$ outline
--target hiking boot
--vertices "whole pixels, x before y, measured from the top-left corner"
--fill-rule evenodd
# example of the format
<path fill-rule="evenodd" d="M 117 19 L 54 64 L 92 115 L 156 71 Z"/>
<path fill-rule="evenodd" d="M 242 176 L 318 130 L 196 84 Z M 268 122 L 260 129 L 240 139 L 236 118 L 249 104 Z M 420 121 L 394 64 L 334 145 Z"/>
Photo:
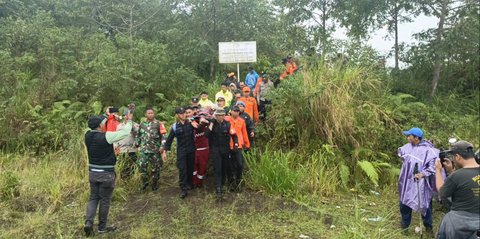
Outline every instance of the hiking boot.
<path fill-rule="evenodd" d="M 149 183 L 143 183 L 141 189 L 142 192 L 145 192 L 146 191 L 148 186 L 149 186 Z"/>
<path fill-rule="evenodd" d="M 85 235 L 86 237 L 90 237 L 94 235 L 93 227 L 93 223 L 92 223 L 89 221 L 88 220 L 85 224 L 84 229 Z"/>
<path fill-rule="evenodd" d="M 193 184 L 189 184 L 189 186 L 188 184 L 186 189 L 189 190 L 193 190 L 195 188 Z"/>
<path fill-rule="evenodd" d="M 216 188 L 216 193 L 217 199 L 222 199 L 223 197 L 223 190 L 220 188 Z"/>
<path fill-rule="evenodd" d="M 408 236 L 409 234 L 408 226 L 406 226 L 401 223 L 400 222 L 401 225 L 402 233 L 404 236 Z"/>
<path fill-rule="evenodd" d="M 182 190 L 179 196 L 181 200 L 182 199 L 185 199 L 186 198 L 188 193 L 187 192 L 186 190 Z"/>
<path fill-rule="evenodd" d="M 114 232 L 117 228 L 114 226 L 108 226 L 104 228 L 98 230 L 98 233 L 105 233 Z"/>
<path fill-rule="evenodd" d="M 158 183 L 157 182 L 153 182 L 152 185 L 152 191 L 157 191 L 158 189 Z"/>

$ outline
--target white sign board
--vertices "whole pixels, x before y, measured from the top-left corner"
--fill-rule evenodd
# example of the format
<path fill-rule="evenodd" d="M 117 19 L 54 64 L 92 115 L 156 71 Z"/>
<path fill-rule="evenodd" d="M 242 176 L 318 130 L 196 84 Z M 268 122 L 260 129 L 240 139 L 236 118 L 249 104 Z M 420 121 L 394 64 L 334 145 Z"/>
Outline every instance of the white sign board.
<path fill-rule="evenodd" d="M 257 55 L 256 52 L 256 41 L 249 41 L 245 42 L 219 42 L 219 63 L 247 63 L 256 62 Z"/>

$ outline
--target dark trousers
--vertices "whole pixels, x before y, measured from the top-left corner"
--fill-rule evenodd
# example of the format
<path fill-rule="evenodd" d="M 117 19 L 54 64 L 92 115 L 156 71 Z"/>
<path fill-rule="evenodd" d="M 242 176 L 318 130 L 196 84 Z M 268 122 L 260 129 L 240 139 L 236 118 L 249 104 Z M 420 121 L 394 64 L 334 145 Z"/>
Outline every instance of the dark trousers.
<path fill-rule="evenodd" d="M 270 105 L 271 103 L 271 101 L 265 100 L 264 101 L 260 100 L 259 105 L 259 117 L 262 121 L 266 119 L 266 109 L 267 105 Z"/>
<path fill-rule="evenodd" d="M 177 167 L 179 171 L 179 185 L 182 191 L 186 191 L 188 188 L 192 186 L 192 178 L 194 169 L 195 151 L 189 152 L 188 153 L 182 152 L 178 152 L 177 150 Z"/>
<path fill-rule="evenodd" d="M 89 200 L 87 204 L 86 222 L 93 224 L 95 215 L 99 205 L 99 222 L 98 226 L 99 230 L 105 229 L 106 228 L 112 194 L 115 186 L 115 172 L 89 172 L 90 194 Z"/>
<path fill-rule="evenodd" d="M 237 150 L 239 151 L 232 151 L 231 154 L 231 158 L 229 161 L 231 166 L 228 168 L 230 169 L 228 177 L 230 182 L 234 183 L 234 187 L 238 187 L 240 184 L 242 179 L 244 166 L 244 161 L 243 157 L 242 150 Z"/>
<path fill-rule="evenodd" d="M 400 210 L 402 219 L 401 220 L 402 227 L 405 228 L 409 227 L 412 217 L 412 209 L 409 207 L 405 205 L 400 202 Z M 422 215 L 422 218 L 424 226 L 428 228 L 432 228 L 433 226 L 432 207 L 432 203 L 430 200 L 430 204 L 425 216 Z"/>
<path fill-rule="evenodd" d="M 211 148 L 212 158 L 214 162 L 214 166 L 215 184 L 216 189 L 222 189 L 225 182 L 225 177 L 226 179 L 227 172 L 229 169 L 229 150 L 227 149 L 222 149 L 215 147 Z"/>

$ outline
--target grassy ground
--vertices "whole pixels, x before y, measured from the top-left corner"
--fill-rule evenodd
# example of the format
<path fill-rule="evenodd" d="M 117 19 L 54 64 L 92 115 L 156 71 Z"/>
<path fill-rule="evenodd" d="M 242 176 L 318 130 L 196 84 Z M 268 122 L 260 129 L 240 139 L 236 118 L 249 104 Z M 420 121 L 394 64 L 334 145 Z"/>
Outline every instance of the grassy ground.
<path fill-rule="evenodd" d="M 332 197 L 300 195 L 294 198 L 282 198 L 251 190 L 247 188 L 242 194 L 228 193 L 224 201 L 217 202 L 214 197 L 211 176 L 205 188 L 192 190 L 185 200 L 178 199 L 177 174 L 174 163 L 170 161 L 166 164 L 162 173 L 162 182 L 158 191 L 142 193 L 136 188 L 139 182 L 138 174 L 127 180 L 118 180 L 110 213 L 109 221 L 119 227 L 117 232 L 105 235 L 96 235 L 97 238 L 333 238 L 417 238 L 411 233 L 410 237 L 403 236 L 399 230 L 398 196 L 395 192 L 396 186 L 380 192 L 379 196 L 369 193 L 344 192 Z M 88 185 L 84 160 L 71 160 L 84 156 L 74 157 L 68 152 L 61 152 L 37 158 L 30 156 L 0 155 L 0 187 L 2 199 L 0 203 L 0 238 L 83 238 L 83 227 Z M 436 209 L 434 223 L 438 226 L 442 213 Z M 414 214 L 412 225 L 418 225 L 418 215 Z M 368 218 L 379 218 L 381 221 L 369 221 Z"/>

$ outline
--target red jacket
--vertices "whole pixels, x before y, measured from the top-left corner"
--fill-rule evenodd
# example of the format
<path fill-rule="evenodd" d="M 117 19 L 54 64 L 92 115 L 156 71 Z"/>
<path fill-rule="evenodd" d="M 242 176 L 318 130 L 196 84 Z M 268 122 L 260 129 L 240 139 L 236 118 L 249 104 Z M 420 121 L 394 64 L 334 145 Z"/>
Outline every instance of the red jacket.
<path fill-rule="evenodd" d="M 115 132 L 120 122 L 116 120 L 114 115 L 113 114 L 109 114 L 111 115 L 108 115 L 106 126 L 106 131 L 109 132 Z"/>

